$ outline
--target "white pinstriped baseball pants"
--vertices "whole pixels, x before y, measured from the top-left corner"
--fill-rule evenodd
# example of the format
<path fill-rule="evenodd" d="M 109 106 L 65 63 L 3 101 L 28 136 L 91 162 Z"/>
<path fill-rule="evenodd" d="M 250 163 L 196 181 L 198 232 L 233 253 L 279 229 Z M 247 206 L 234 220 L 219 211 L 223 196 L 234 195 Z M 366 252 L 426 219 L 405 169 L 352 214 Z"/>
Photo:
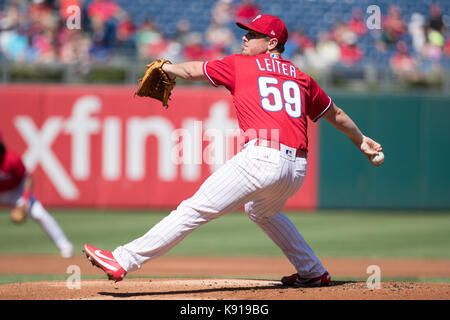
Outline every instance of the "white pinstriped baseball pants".
<path fill-rule="evenodd" d="M 141 237 L 125 245 L 120 246 L 113 251 L 113 255 L 119 264 L 128 272 L 136 271 L 148 260 L 153 259 L 166 253 L 191 232 L 200 226 L 230 212 L 239 210 L 241 206 L 245 204 L 245 210 L 250 219 L 255 223 L 278 245 L 302 277 L 314 277 L 322 275 L 326 270 L 294 225 L 281 211 L 288 199 L 297 192 L 303 182 L 306 175 L 307 162 L 305 158 L 295 158 L 295 149 L 281 145 L 281 151 L 275 149 L 259 146 L 254 146 L 256 140 L 252 140 L 237 154 L 229 160 L 209 177 L 192 197 L 182 202 L 178 207 Z"/>

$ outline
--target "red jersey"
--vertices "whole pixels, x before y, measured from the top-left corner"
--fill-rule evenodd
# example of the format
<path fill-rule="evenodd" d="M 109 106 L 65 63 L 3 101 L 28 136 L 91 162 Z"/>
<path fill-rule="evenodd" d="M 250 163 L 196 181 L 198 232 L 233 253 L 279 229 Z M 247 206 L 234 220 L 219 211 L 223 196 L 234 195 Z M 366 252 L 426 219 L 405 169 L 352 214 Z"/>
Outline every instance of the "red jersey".
<path fill-rule="evenodd" d="M 19 155 L 11 151 L 7 150 L 4 155 L 3 160 L 0 164 L 0 192 L 9 190 L 13 189 L 18 186 L 26 175 L 26 170 L 24 165 Z"/>
<path fill-rule="evenodd" d="M 237 55 L 231 55 L 219 60 L 208 61 L 203 63 L 203 73 L 214 87 L 223 85 L 231 92 L 236 110 L 239 126 L 246 136 L 253 136 L 248 131 L 256 132 L 257 137 L 272 140 L 277 140 L 281 143 L 293 148 L 307 150 L 308 146 L 307 129 L 307 118 L 315 122 L 331 107 L 332 101 L 310 76 L 302 72 L 290 62 L 281 58 L 278 54 L 267 53 L 253 56 Z M 271 130 L 278 130 L 278 140 L 271 134 Z"/>

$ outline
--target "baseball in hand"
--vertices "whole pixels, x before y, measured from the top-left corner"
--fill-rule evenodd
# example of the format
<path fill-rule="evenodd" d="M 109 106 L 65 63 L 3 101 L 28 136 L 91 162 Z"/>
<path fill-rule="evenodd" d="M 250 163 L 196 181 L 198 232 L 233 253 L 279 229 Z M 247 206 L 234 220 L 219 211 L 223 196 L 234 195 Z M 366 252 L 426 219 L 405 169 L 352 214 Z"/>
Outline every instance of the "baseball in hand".
<path fill-rule="evenodd" d="M 371 157 L 371 161 L 375 166 L 379 166 L 384 163 L 384 154 L 383 152 L 379 152 L 378 154 Z"/>

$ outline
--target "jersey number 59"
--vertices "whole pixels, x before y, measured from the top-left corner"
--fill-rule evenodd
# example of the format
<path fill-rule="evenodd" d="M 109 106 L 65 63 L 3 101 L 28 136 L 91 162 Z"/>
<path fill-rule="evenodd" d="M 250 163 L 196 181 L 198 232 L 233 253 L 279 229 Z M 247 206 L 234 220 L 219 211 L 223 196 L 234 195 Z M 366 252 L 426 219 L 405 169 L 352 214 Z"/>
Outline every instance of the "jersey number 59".
<path fill-rule="evenodd" d="M 258 77 L 258 84 L 261 97 L 261 105 L 263 109 L 272 112 L 276 112 L 281 111 L 284 107 L 289 116 L 296 118 L 301 117 L 302 112 L 301 93 L 299 85 L 295 82 L 290 80 L 287 80 L 282 83 L 282 93 L 278 87 L 278 79 L 271 77 Z M 274 104 L 272 104 L 269 98 L 272 94 Z"/>

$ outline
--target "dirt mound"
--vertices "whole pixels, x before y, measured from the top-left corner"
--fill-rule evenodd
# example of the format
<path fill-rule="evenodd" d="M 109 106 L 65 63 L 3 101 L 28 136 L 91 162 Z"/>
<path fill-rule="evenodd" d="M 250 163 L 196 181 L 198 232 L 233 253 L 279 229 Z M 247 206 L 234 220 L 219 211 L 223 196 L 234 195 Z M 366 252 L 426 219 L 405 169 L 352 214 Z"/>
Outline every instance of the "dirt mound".
<path fill-rule="evenodd" d="M 447 300 L 450 296 L 450 284 L 436 284 L 389 281 L 382 283 L 380 289 L 369 290 L 365 282 L 356 282 L 334 281 L 329 287 L 315 288 L 290 288 L 283 286 L 277 281 L 265 280 L 219 279 L 129 279 L 116 283 L 105 280 L 82 280 L 79 289 L 69 289 L 66 281 L 57 281 L 7 284 L 0 286 L 0 298 L 10 300 L 19 300 L 23 299 L 34 300 L 65 300 L 69 299 L 80 300 Z"/>
<path fill-rule="evenodd" d="M 66 281 L 26 282 L 0 285 L 0 299 L 5 300 L 137 300 L 308 300 L 380 300 L 450 300 L 450 284 L 383 281 L 386 277 L 418 278 L 423 277 L 450 278 L 450 260 L 388 259 L 323 259 L 324 264 L 334 280 L 329 288 L 289 288 L 282 286 L 279 280 L 282 275 L 287 275 L 293 272 L 292 267 L 284 257 L 176 257 L 166 256 L 147 263 L 140 270 L 129 275 L 124 281 L 117 283 L 105 280 L 81 280 L 81 289 L 69 289 Z M 102 271 L 92 266 L 83 255 L 64 260 L 58 256 L 26 255 L 0 255 L 0 274 L 66 275 L 66 280 L 71 277 L 70 267 L 78 267 L 82 278 L 93 275 L 106 277 Z M 347 281 L 336 281 L 336 279 L 368 279 L 367 266 L 377 265 L 381 271 L 381 289 L 369 290 L 365 282 Z"/>

